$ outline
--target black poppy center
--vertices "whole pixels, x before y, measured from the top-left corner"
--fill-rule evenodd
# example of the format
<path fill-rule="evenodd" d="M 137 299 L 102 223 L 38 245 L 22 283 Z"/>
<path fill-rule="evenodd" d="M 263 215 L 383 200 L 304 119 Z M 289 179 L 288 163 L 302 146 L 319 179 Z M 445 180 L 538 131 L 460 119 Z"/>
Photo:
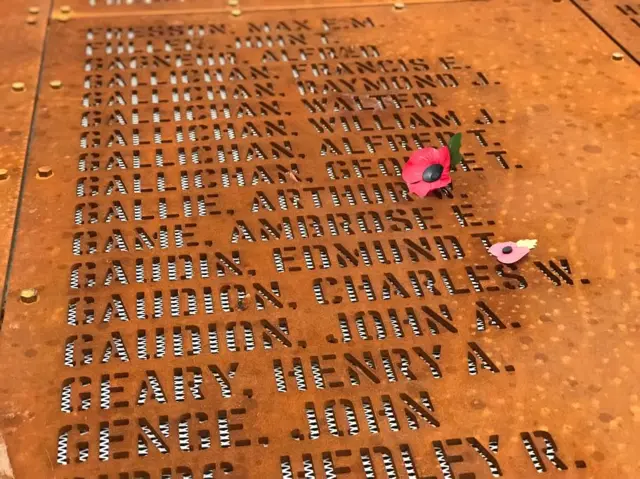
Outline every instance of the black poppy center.
<path fill-rule="evenodd" d="M 422 177 L 425 182 L 430 183 L 434 182 L 440 179 L 444 170 L 443 166 L 439 164 L 431 165 L 424 170 Z"/>
<path fill-rule="evenodd" d="M 513 252 L 513 248 L 510 246 L 506 246 L 502 248 L 502 253 L 505 254 L 509 254 Z"/>

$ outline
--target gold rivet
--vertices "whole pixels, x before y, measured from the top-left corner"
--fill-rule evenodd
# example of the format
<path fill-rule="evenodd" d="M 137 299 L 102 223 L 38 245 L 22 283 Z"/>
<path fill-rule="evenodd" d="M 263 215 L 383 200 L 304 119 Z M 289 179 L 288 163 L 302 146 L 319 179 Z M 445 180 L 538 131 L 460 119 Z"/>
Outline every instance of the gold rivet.
<path fill-rule="evenodd" d="M 399 10 L 401 10 L 405 8 L 405 6 L 404 2 L 395 2 L 393 5 L 394 9 Z"/>
<path fill-rule="evenodd" d="M 69 16 L 67 15 L 60 15 L 62 16 L 58 16 L 57 19 L 60 22 L 67 22 L 69 20 Z"/>
<path fill-rule="evenodd" d="M 58 80 L 51 80 L 49 84 L 51 88 L 55 89 L 59 89 L 63 86 L 62 81 Z"/>
<path fill-rule="evenodd" d="M 29 289 L 25 289 L 20 292 L 20 298 L 23 303 L 27 303 L 27 304 L 36 302 L 38 298 L 38 293 L 36 289 L 30 288 Z"/>
<path fill-rule="evenodd" d="M 71 8 L 69 5 L 64 5 L 60 7 L 60 11 L 63 13 L 70 13 L 72 9 Z"/>
<path fill-rule="evenodd" d="M 51 167 L 47 166 L 43 166 L 38 168 L 37 173 L 37 177 L 43 179 L 49 178 L 53 175 L 53 171 Z"/>
<path fill-rule="evenodd" d="M 9 173 L 7 169 L 1 168 L 0 171 L 0 180 L 4 180 L 8 179 L 9 175 Z"/>
<path fill-rule="evenodd" d="M 32 25 L 37 23 L 37 17 L 33 16 L 28 16 L 26 20 L 26 23 Z"/>
<path fill-rule="evenodd" d="M 242 12 L 241 11 L 240 9 L 233 9 L 231 12 L 232 15 L 238 17 L 236 16 L 240 16 Z"/>
<path fill-rule="evenodd" d="M 239 5 L 239 1 L 237 0 L 228 0 L 228 5 L 231 6 L 235 6 Z"/>
<path fill-rule="evenodd" d="M 25 84 L 22 82 L 13 82 L 11 86 L 13 91 L 18 92 L 24 91 L 25 89 Z"/>
<path fill-rule="evenodd" d="M 624 59 L 624 55 L 622 53 L 618 52 L 614 52 L 612 55 L 612 59 L 616 61 L 620 61 Z"/>
<path fill-rule="evenodd" d="M 29 7 L 28 12 L 31 14 L 38 14 L 40 12 L 40 8 L 36 6 L 31 6 L 33 7 Z"/>

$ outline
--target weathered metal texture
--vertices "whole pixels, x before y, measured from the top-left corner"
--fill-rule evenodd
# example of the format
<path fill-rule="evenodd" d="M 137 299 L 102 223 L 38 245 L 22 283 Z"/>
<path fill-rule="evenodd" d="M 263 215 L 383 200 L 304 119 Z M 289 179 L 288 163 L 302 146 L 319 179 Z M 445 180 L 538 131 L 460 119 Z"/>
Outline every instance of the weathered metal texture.
<path fill-rule="evenodd" d="M 625 48 L 628 52 L 619 52 L 631 54 L 636 63 L 640 63 L 640 3 L 632 1 L 616 0 L 575 0 L 577 5 L 593 18 L 593 20 Z"/>
<path fill-rule="evenodd" d="M 180 13 L 201 13 L 224 12 L 241 15 L 249 11 L 267 11 L 288 8 L 303 9 L 325 7 L 339 8 L 356 6 L 361 7 L 381 6 L 385 5 L 397 11 L 403 11 L 405 5 L 450 2 L 456 2 L 460 0 L 409 0 L 405 2 L 395 2 L 390 0 L 273 0 L 266 2 L 258 0 L 131 0 L 55 0 L 55 6 L 52 12 L 53 18 L 65 21 L 81 16 L 126 15 Z M 462 0 L 467 1 L 485 3 L 489 0 Z"/>
<path fill-rule="evenodd" d="M 0 110 L 2 114 L 0 125 L 0 171 L 0 205 L 0 291 L 4 286 L 4 282 L 14 223 L 16 208 L 34 103 L 39 68 L 44 40 L 44 33 L 50 2 L 46 0 L 30 1 L 20 1 L 0 4 L 0 40 L 3 46 L 2 52 L 3 60 L 0 64 L 0 84 L 3 93 L 0 97 Z"/>
<path fill-rule="evenodd" d="M 0 349 L 2 427 L 15 478 L 336 477 L 435 477 L 491 477 L 491 470 L 506 477 L 638 477 L 638 288 L 638 200 L 637 70 L 628 62 L 611 62 L 611 43 L 567 2 L 536 8 L 526 1 L 510 1 L 495 9 L 472 3 L 412 7 L 404 17 L 390 15 L 387 7 L 251 14 L 231 20 L 227 14 L 86 19 L 51 25 L 42 81 L 62 80 L 63 89 L 42 88 Z M 396 169 L 419 144 L 433 144 L 463 130 L 465 163 L 454 174 L 454 198 L 407 198 Z M 486 242 L 537 237 L 540 246 L 514 268 L 501 267 L 486 253 Z M 34 177 L 37 167 L 54 166 L 54 176 L 44 182 Z M 21 290 L 36 288 L 37 302 L 20 302 Z M 249 29 L 249 22 L 268 26 L 272 39 Z"/>
<path fill-rule="evenodd" d="M 157 0 L 147 1 L 141 0 L 137 1 L 97 0 L 54 0 L 54 7 L 51 13 L 54 19 L 72 20 L 76 17 L 112 15 L 116 16 L 161 13 L 168 13 L 184 11 L 206 12 L 229 12 L 233 8 L 223 0 Z"/>

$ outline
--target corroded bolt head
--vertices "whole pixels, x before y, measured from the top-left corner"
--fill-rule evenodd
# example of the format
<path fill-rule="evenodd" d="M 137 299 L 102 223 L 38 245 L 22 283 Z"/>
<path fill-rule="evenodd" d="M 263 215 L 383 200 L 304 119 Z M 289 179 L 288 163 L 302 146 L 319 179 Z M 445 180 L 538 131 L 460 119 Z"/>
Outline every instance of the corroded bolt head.
<path fill-rule="evenodd" d="M 62 81 L 58 80 L 51 80 L 49 84 L 53 89 L 57 89 L 61 88 L 63 84 Z"/>
<path fill-rule="evenodd" d="M 612 55 L 612 59 L 616 61 L 620 61 L 624 59 L 624 55 L 622 53 L 618 52 L 614 52 Z"/>
<path fill-rule="evenodd" d="M 31 6 L 33 7 L 29 7 L 28 12 L 31 14 L 38 14 L 40 12 L 40 8 L 36 6 Z"/>
<path fill-rule="evenodd" d="M 21 82 L 13 82 L 11 86 L 13 91 L 18 92 L 24 91 L 25 89 L 25 83 Z"/>
<path fill-rule="evenodd" d="M 405 8 L 405 3 L 403 2 L 395 2 L 393 5 L 394 9 L 399 10 L 401 10 Z"/>
<path fill-rule="evenodd" d="M 236 16 L 240 16 L 242 13 L 240 9 L 233 9 L 231 12 L 232 15 L 238 17 Z"/>
<path fill-rule="evenodd" d="M 36 302 L 38 298 L 38 293 L 36 289 L 32 288 L 27 288 L 29 289 L 23 289 L 20 293 L 20 299 L 23 303 L 27 303 L 28 304 Z"/>
<path fill-rule="evenodd" d="M 8 169 L 0 168 L 0 180 L 4 180 L 8 179 L 9 175 Z"/>
<path fill-rule="evenodd" d="M 60 7 L 60 11 L 63 13 L 70 13 L 72 9 L 71 10 L 71 6 L 67 5 L 64 5 Z"/>
<path fill-rule="evenodd" d="M 49 178 L 53 175 L 53 171 L 51 167 L 47 166 L 43 166 L 38 168 L 37 173 L 37 177 L 40 178 Z"/>

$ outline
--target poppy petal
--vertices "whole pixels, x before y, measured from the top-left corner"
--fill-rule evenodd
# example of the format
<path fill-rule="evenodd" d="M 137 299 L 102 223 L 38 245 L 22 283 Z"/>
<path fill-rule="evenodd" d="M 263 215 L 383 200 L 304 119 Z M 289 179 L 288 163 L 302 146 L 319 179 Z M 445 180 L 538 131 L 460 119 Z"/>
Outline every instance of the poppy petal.
<path fill-rule="evenodd" d="M 420 157 L 416 156 L 414 153 L 403 167 L 402 172 L 402 177 L 405 182 L 410 184 L 415 182 L 422 181 L 422 176 L 425 169 L 429 166 L 427 162 Z"/>
<path fill-rule="evenodd" d="M 493 245 L 489 248 L 489 253 L 495 256 L 502 254 L 502 252 L 503 248 L 508 247 L 514 248 L 518 245 L 514 242 L 501 242 Z"/>
<path fill-rule="evenodd" d="M 507 255 L 503 254 L 498 258 L 500 262 L 506 264 L 510 264 L 515 263 L 523 258 L 528 254 L 530 250 L 524 247 L 516 247 L 511 253 Z"/>
<path fill-rule="evenodd" d="M 449 171 L 445 169 L 442 173 L 441 177 L 431 184 L 436 185 L 436 188 L 441 188 L 446 186 L 451 183 L 452 183 L 451 177 Z"/>
<path fill-rule="evenodd" d="M 442 165 L 444 169 L 444 171 L 449 172 L 451 168 L 451 161 L 450 152 L 447 146 L 437 149 L 437 159 L 438 163 Z"/>
<path fill-rule="evenodd" d="M 415 159 L 425 163 L 425 168 L 430 165 L 435 164 L 440 164 L 440 155 L 439 150 L 431 147 L 428 147 L 417 150 L 411 155 L 410 159 Z"/>
<path fill-rule="evenodd" d="M 436 183 L 429 183 L 422 181 L 408 185 L 410 193 L 413 193 L 421 197 L 425 197 L 432 191 L 433 191 L 439 188 L 432 186 Z"/>

